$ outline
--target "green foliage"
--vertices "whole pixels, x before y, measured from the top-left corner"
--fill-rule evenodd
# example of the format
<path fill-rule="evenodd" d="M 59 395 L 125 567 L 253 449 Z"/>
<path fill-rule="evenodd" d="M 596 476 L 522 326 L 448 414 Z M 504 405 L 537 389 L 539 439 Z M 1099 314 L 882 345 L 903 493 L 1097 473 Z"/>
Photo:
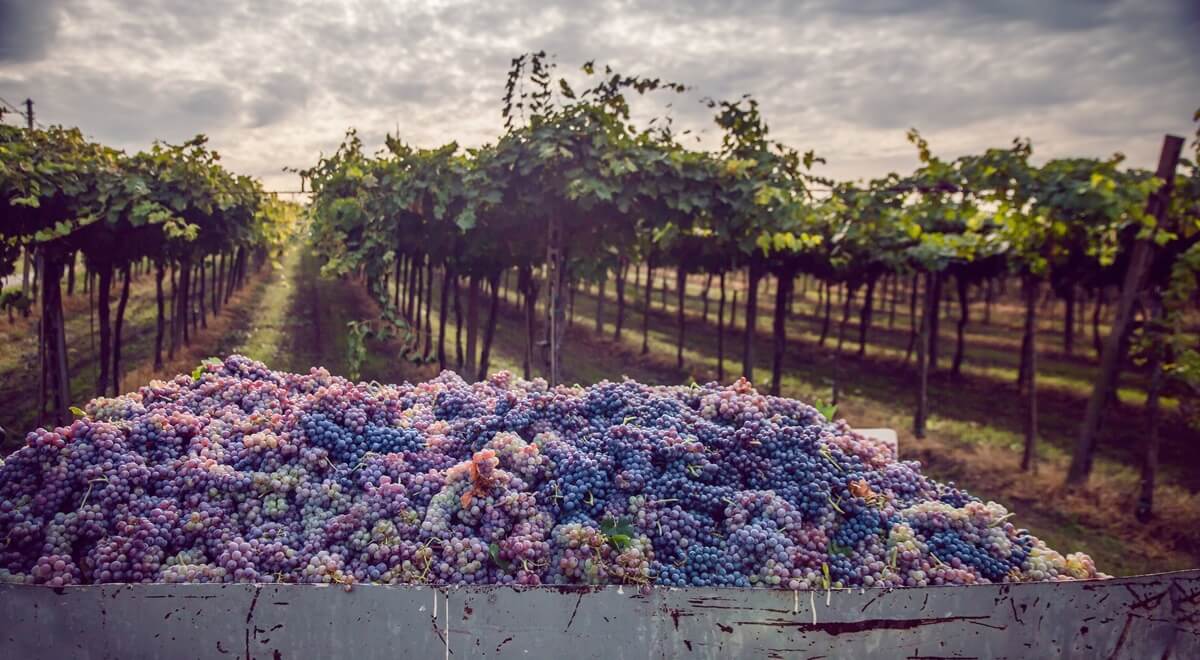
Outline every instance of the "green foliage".
<path fill-rule="evenodd" d="M 1180 408 L 1191 425 L 1200 429 L 1200 356 L 1194 333 L 1188 331 L 1189 316 L 1200 306 L 1200 109 L 1194 115 L 1197 123 L 1196 136 L 1192 144 L 1195 151 L 1195 160 L 1184 158 L 1174 181 L 1170 205 L 1163 224 L 1154 226 L 1156 249 L 1148 296 L 1150 309 L 1160 309 L 1138 328 L 1132 342 L 1135 358 L 1142 362 L 1156 361 L 1167 378 L 1167 387 L 1177 395 L 1181 402 Z M 1141 227 L 1150 226 L 1150 220 L 1145 220 Z"/>
<path fill-rule="evenodd" d="M 489 544 L 488 548 L 490 557 L 495 564 L 502 570 L 506 571 L 510 570 L 511 563 L 508 561 L 500 557 L 500 549 L 497 543 L 494 542 Z"/>
<path fill-rule="evenodd" d="M 667 117 L 637 125 L 631 120 L 630 99 L 643 93 L 684 91 L 683 85 L 621 74 L 590 62 L 581 67 L 591 86 L 583 87 L 559 77 L 545 52 L 515 57 L 505 85 L 501 111 L 506 131 L 492 144 L 465 150 L 454 143 L 431 149 L 416 148 L 388 135 L 385 149 L 370 156 L 353 130 L 338 150 L 302 174 L 312 183 L 310 240 L 324 258 L 323 272 L 378 282 L 390 275 L 401 257 L 444 268 L 456 275 L 486 278 L 512 267 L 531 273 L 545 264 L 549 221 L 560 221 L 568 278 L 597 281 L 624 263 L 649 262 L 655 267 L 717 274 L 748 266 L 786 278 L 800 272 L 857 286 L 891 273 L 945 273 L 975 281 L 1007 271 L 1045 281 L 1061 292 L 1075 286 L 1096 287 L 1120 281 L 1129 247 L 1138 236 L 1151 237 L 1172 260 L 1185 253 L 1197 233 L 1194 226 L 1200 189 L 1191 164 L 1175 182 L 1170 222 L 1160 226 L 1145 211 L 1147 198 L 1163 184 L 1147 172 L 1125 167 L 1120 154 L 1107 159 L 1061 158 L 1034 165 L 1032 143 L 1019 137 L 1006 146 L 952 159 L 942 158 L 917 130 L 907 133 L 921 164 L 908 176 L 893 174 L 867 182 L 831 182 L 812 173 L 823 159 L 776 142 L 754 98 L 706 102 L 722 135 L 719 150 L 686 149 Z M 403 328 L 396 309 L 372 326 Z M 390 309 L 383 286 L 373 288 L 382 307 Z M 1154 286 L 1164 290 L 1169 278 L 1160 272 Z"/>
<path fill-rule="evenodd" d="M 609 544 L 619 551 L 626 549 L 632 541 L 637 532 L 633 528 L 631 519 L 624 517 L 617 519 L 610 516 L 605 518 L 601 523 L 600 530 L 603 533 Z"/>
<path fill-rule="evenodd" d="M 366 345 L 366 338 L 372 334 L 370 323 L 358 321 L 348 321 L 347 326 L 347 364 L 348 370 L 347 374 L 350 380 L 355 381 L 359 380 L 361 376 L 361 366 L 365 362 L 367 350 Z"/>
<path fill-rule="evenodd" d="M 18 288 L 11 288 L 0 291 L 0 311 L 26 313 L 32 306 L 32 300 L 27 296 Z"/>
<path fill-rule="evenodd" d="M 200 135 L 180 145 L 154 144 L 149 150 L 130 155 L 86 140 L 78 129 L 54 127 L 44 130 L 30 130 L 0 125 L 0 205 L 4 206 L 5 222 L 0 225 L 0 275 L 11 273 L 21 248 L 38 251 L 54 259 L 81 250 L 92 264 L 112 264 L 115 268 L 145 257 L 176 260 L 186 256 L 197 257 L 241 246 L 279 248 L 290 236 L 299 208 L 266 195 L 257 181 L 229 173 L 218 164 L 219 156 L 207 147 L 207 137 Z"/>
<path fill-rule="evenodd" d="M 819 399 L 812 402 L 815 409 L 827 420 L 834 421 L 838 407 L 836 404 L 827 403 Z"/>
<path fill-rule="evenodd" d="M 209 357 L 204 359 L 203 359 L 199 365 L 192 370 L 191 375 L 194 380 L 199 380 L 206 371 L 211 367 L 216 367 L 222 365 L 222 360 L 217 357 Z"/>

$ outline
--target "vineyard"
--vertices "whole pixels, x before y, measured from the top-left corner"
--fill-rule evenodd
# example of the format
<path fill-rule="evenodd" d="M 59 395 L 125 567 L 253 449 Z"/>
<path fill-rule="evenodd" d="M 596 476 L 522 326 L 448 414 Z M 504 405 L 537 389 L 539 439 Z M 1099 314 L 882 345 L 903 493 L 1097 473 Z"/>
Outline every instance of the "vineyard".
<path fill-rule="evenodd" d="M 351 374 L 364 357 L 365 336 L 402 337 L 408 355 L 481 379 L 487 375 L 502 299 L 521 308 L 526 339 L 520 367 L 527 378 L 542 360 L 549 383 L 562 382 L 564 338 L 579 290 L 595 289 L 595 327 L 605 328 L 609 280 L 615 291 L 612 337 L 641 332 L 641 354 L 649 354 L 652 293 L 661 274 L 663 297 L 673 288 L 675 364 L 683 370 L 696 315 L 687 290 L 701 279 L 699 323 L 705 327 L 715 315 L 717 381 L 735 374 L 725 363 L 736 357 L 741 375 L 780 394 L 797 295 L 816 289 L 820 347 L 835 340 L 840 354 L 854 309 L 857 356 L 865 355 L 883 305 L 893 326 L 897 312 L 910 319 L 902 353 L 912 375 L 912 433 L 923 438 L 930 410 L 929 377 L 949 352 L 949 373 L 968 371 L 964 339 L 973 305 L 987 321 L 1001 292 L 1017 290 L 1024 320 L 1016 375 L 1023 428 L 1022 471 L 1035 470 L 1038 438 L 1039 314 L 1048 301 L 1061 303 L 1062 353 L 1073 358 L 1088 315 L 1099 368 L 1083 411 L 1066 483 L 1076 487 L 1088 482 L 1105 413 L 1115 406 L 1120 372 L 1133 371 L 1145 398 L 1146 437 L 1136 453 L 1143 467 L 1138 517 L 1151 517 L 1160 443 L 1160 410 L 1168 406 L 1193 419 L 1197 380 L 1195 309 L 1200 248 L 1200 169 L 1181 154 L 1183 139 L 1167 138 L 1158 173 L 1123 166 L 1122 159 L 1057 158 L 1035 166 L 1028 140 L 951 160 L 939 158 L 916 130 L 909 134 L 922 166 L 907 176 L 893 175 L 864 184 L 829 181 L 813 172 L 822 159 L 774 141 L 753 99 L 708 103 L 724 136 L 719 152 L 688 150 L 668 122 L 639 128 L 630 121 L 630 95 L 681 93 L 681 85 L 583 68 L 599 82 L 578 94 L 539 53 L 514 60 L 503 104 L 506 132 L 484 148 L 415 149 L 391 135 L 384 151 L 372 157 L 352 131 L 338 151 L 303 173 L 313 188 L 311 238 L 328 274 L 359 276 L 383 313 L 350 325 Z M 770 308 L 770 377 L 755 377 L 759 307 Z M 940 347 L 942 310 L 956 316 L 953 349 Z M 446 328 L 452 311 L 455 327 L 465 326 L 465 344 L 446 347 Z M 627 311 L 641 308 L 641 328 L 627 327 Z M 735 310 L 740 310 L 743 331 L 729 338 Z M 629 282 L 643 281 L 636 297 Z"/>
<path fill-rule="evenodd" d="M 21 268 L 21 286 L 6 289 L 0 298 L 12 325 L 36 308 L 36 360 L 29 360 L 37 385 L 13 379 L 20 399 L 7 402 L 19 423 L 69 422 L 75 396 L 103 396 L 121 392 L 123 333 L 132 284 L 144 275 L 154 278 L 152 363 L 158 371 L 177 355 L 245 282 L 247 271 L 276 255 L 288 240 L 300 208 L 265 193 L 257 181 L 225 171 L 202 135 L 182 145 L 157 144 L 149 151 L 128 155 L 85 139 L 77 129 L 24 130 L 0 124 L 0 191 L 8 201 L 0 234 L 0 282 Z M 68 355 L 78 347 L 68 343 L 64 310 L 64 279 L 67 297 L 75 294 L 77 266 L 81 290 L 89 295 L 89 340 L 96 349 L 94 379 L 80 390 L 69 366 Z M 114 316 L 112 308 L 114 286 L 120 288 Z"/>
<path fill-rule="evenodd" d="M 917 130 L 907 134 L 920 163 L 915 171 L 862 182 L 835 181 L 819 174 L 825 157 L 774 140 L 755 100 L 704 101 L 721 135 L 719 148 L 700 150 L 666 117 L 637 122 L 636 103 L 687 94 L 686 85 L 585 64 L 588 87 L 573 86 L 541 52 L 513 59 L 501 108 L 504 132 L 486 146 L 418 148 L 391 134 L 375 154 L 352 129 L 337 150 L 298 172 L 312 196 L 307 206 L 282 201 L 255 180 L 228 172 L 203 137 L 130 155 L 87 140 L 77 129 L 0 127 L 0 281 L 5 281 L 0 396 L 11 455 L 0 467 L 0 578 L 61 586 L 97 582 L 260 582 L 655 585 L 829 589 L 1082 579 L 1191 564 L 1200 553 L 1194 456 L 1200 387 L 1200 141 L 1167 136 L 1156 172 L 1126 166 L 1122 157 L 1036 159 L 1029 139 L 955 158 L 941 157 Z M 842 419 L 903 427 L 900 456 L 854 432 Z M 1029 529 L 1015 525 L 1006 509 L 937 478 L 962 479 L 1030 510 Z M 1115 546 L 1073 553 L 1080 521 Z M 1146 538 L 1154 552 L 1126 557 Z"/>

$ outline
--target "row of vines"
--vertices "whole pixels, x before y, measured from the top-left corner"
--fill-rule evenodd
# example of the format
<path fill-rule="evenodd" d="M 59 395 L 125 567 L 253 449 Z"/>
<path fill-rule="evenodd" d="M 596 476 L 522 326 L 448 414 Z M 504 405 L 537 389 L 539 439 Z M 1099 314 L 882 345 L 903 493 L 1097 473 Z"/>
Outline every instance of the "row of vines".
<path fill-rule="evenodd" d="M 54 127 L 44 130 L 0 126 L 0 281 L 22 268 L 22 286 L 5 291 L 5 305 L 24 312 L 39 309 L 39 413 L 60 424 L 70 420 L 72 398 L 63 297 L 63 279 L 73 291 L 76 264 L 82 262 L 84 286 L 96 297 L 99 331 L 99 370 L 94 395 L 120 394 L 122 330 L 132 280 L 141 272 L 153 272 L 156 288 L 155 368 L 162 368 L 164 347 L 169 360 L 190 341 L 198 323 L 205 324 L 209 312 L 215 315 L 244 280 L 248 268 L 274 255 L 284 246 L 299 215 L 299 207 L 266 194 L 258 181 L 226 171 L 203 135 L 179 145 L 156 143 L 150 150 L 128 154 L 89 140 L 77 129 Z M 113 293 L 119 286 L 119 300 L 112 314 Z"/>
<path fill-rule="evenodd" d="M 1035 166 L 1027 139 L 955 159 L 939 158 L 916 130 L 908 134 L 921 163 L 914 172 L 862 182 L 832 182 L 813 171 L 823 159 L 773 140 L 755 100 L 705 101 L 723 135 L 719 150 L 688 149 L 668 118 L 639 126 L 631 120 L 630 101 L 635 95 L 682 93 L 683 85 L 583 66 L 593 85 L 578 93 L 541 52 L 514 59 L 503 97 L 504 132 L 494 143 L 467 150 L 453 143 L 434 149 L 417 149 L 390 135 L 383 150 L 370 156 L 353 130 L 338 150 L 302 173 L 312 186 L 312 241 L 330 274 L 360 276 L 384 310 L 382 317 L 357 324 L 353 332 L 403 333 L 419 356 L 447 367 L 446 325 L 451 292 L 457 317 L 460 282 L 466 285 L 466 349 L 458 362 L 472 378 L 486 376 L 502 276 L 515 270 L 526 324 L 525 377 L 539 343 L 547 347 L 549 380 L 559 381 L 569 290 L 585 283 L 603 292 L 610 278 L 616 281 L 615 337 L 623 335 L 629 271 L 643 264 L 650 283 L 656 270 L 674 271 L 678 296 L 677 359 L 682 366 L 686 332 L 683 298 L 688 275 L 716 276 L 721 294 L 717 324 L 723 324 L 726 276 L 745 274 L 743 376 L 754 381 L 754 341 L 761 281 L 775 280 L 771 393 L 779 393 L 789 313 L 797 277 L 821 282 L 828 320 L 832 286 L 842 287 L 849 299 L 864 291 L 861 342 L 865 346 L 876 289 L 909 280 L 917 315 L 914 432 L 923 435 L 928 414 L 928 377 L 944 287 L 956 286 L 963 309 L 953 370 L 960 369 L 968 294 L 1014 278 L 1021 283 L 1026 316 L 1021 377 L 1026 414 L 1024 469 L 1032 469 L 1037 435 L 1035 331 L 1039 301 L 1048 287 L 1073 312 L 1077 295 L 1099 296 L 1116 288 L 1112 330 L 1102 349 L 1102 369 L 1083 423 L 1068 481 L 1081 485 L 1090 474 L 1100 416 L 1122 365 L 1134 360 L 1151 371 L 1149 405 L 1154 407 L 1164 386 L 1195 393 L 1200 356 L 1185 328 L 1185 313 L 1195 304 L 1200 258 L 1200 168 L 1181 155 L 1182 139 L 1168 137 L 1158 174 L 1126 166 L 1121 158 L 1056 158 Z M 542 292 L 548 297 L 544 339 L 536 332 L 536 303 Z M 436 278 L 441 280 L 436 340 L 431 312 Z M 1144 508 L 1150 510 L 1154 471 L 1150 468 Z M 1148 461 L 1156 456 L 1156 438 L 1147 447 Z"/>

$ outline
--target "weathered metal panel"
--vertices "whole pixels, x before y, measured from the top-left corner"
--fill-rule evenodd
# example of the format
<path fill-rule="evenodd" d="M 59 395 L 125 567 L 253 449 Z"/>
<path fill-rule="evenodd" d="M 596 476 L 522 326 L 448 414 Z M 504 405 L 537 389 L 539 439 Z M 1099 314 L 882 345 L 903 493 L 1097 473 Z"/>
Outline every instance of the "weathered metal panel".
<path fill-rule="evenodd" d="M 1200 569 L 1168 574 L 1102 581 L 822 592 L 743 589 L 655 589 L 646 595 L 630 588 L 446 588 L 364 585 L 352 589 L 305 585 L 109 585 L 64 589 L 0 584 L 0 658 L 351 658 L 358 660 L 413 657 L 595 658 L 742 657 L 813 658 L 1200 658 Z"/>

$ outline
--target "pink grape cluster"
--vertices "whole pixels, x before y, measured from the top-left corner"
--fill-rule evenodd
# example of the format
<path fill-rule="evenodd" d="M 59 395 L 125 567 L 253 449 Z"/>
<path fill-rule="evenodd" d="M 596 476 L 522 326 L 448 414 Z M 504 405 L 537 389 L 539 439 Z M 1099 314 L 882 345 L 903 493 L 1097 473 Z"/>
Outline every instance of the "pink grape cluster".
<path fill-rule="evenodd" d="M 254 582 L 518 584 L 602 584 L 808 588 L 938 585 L 1104 577 L 1085 554 L 1061 555 L 1013 524 L 1004 508 L 923 476 L 917 463 L 898 461 L 888 449 L 796 400 L 760 395 L 744 380 L 728 386 L 648 386 L 631 381 L 556 388 L 503 373 L 470 385 L 449 371 L 426 383 L 396 385 L 353 383 L 317 368 L 303 375 L 277 372 L 239 355 L 167 381 L 155 381 L 126 396 L 94 400 L 71 426 L 33 431 L 0 468 L 0 578 L 57 586 L 107 582 Z"/>

